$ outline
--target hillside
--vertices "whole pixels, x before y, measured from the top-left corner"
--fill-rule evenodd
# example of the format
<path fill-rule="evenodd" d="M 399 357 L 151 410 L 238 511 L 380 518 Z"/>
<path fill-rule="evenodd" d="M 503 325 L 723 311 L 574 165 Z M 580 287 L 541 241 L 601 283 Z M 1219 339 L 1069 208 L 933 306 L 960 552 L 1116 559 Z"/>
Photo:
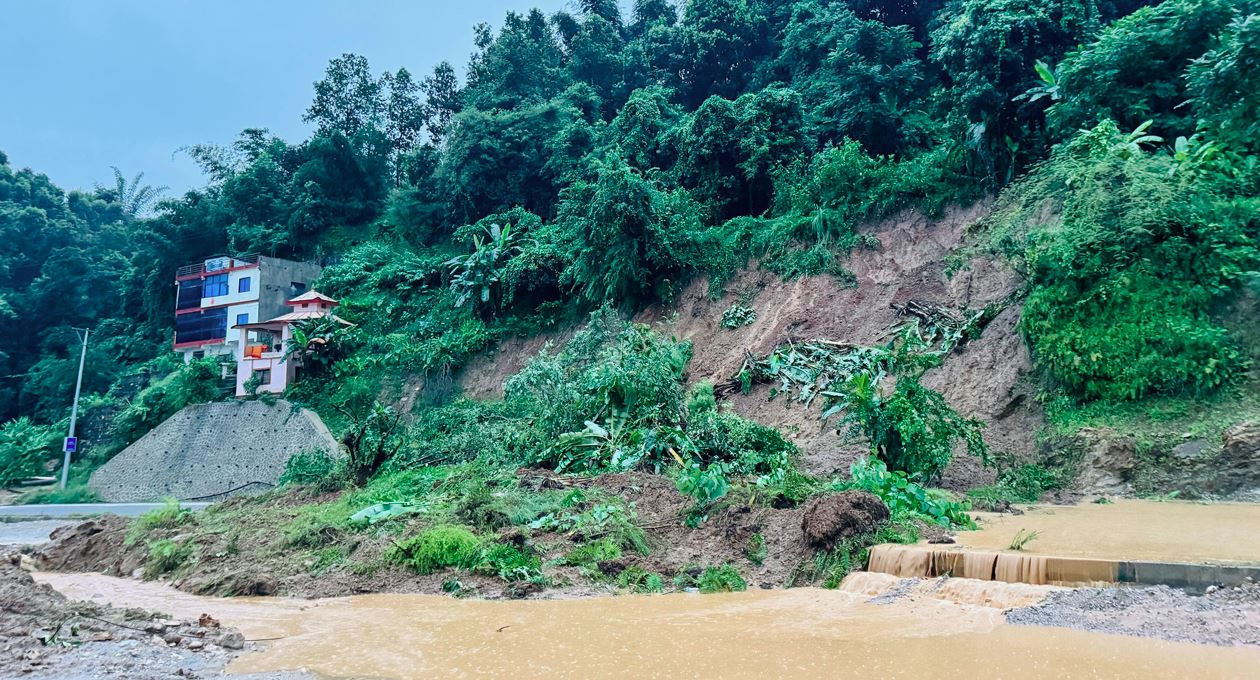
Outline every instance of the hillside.
<path fill-rule="evenodd" d="M 194 517 L 171 507 L 141 522 L 71 535 L 49 557 L 60 567 L 170 573 L 194 591 L 328 594 L 393 588 L 522 596 L 545 590 L 647 590 L 839 583 L 873 541 L 935 539 L 973 522 L 969 512 L 1031 501 L 1154 495 L 1248 499 L 1258 492 L 1256 295 L 1260 295 L 1259 5 L 1251 0 L 925 0 L 892 4 L 852 0 L 637 0 L 626 14 L 613 2 L 589 0 L 564 13 L 510 13 L 497 28 L 481 24 L 464 77 L 446 61 L 420 79 L 396 64 L 381 72 L 354 53 L 331 59 L 304 117 L 314 133 L 294 142 L 251 127 L 228 146 L 192 145 L 207 185 L 173 198 L 117 172 L 117 186 L 65 192 L 37 172 L 0 163 L 0 310 L 27 330 L 0 340 L 6 382 L 0 397 L 0 479 L 6 484 L 54 468 L 77 359 L 74 328 L 91 326 L 86 421 L 95 427 L 68 492 L 26 496 L 27 502 L 83 497 L 88 473 L 189 405 L 225 398 L 220 366 L 209 358 L 183 365 L 170 353 L 177 267 L 217 254 L 260 254 L 326 264 L 316 284 L 350 324 L 304 322 L 285 351 L 304 365 L 284 398 L 320 414 L 344 450 L 291 457 L 278 490 Z"/>

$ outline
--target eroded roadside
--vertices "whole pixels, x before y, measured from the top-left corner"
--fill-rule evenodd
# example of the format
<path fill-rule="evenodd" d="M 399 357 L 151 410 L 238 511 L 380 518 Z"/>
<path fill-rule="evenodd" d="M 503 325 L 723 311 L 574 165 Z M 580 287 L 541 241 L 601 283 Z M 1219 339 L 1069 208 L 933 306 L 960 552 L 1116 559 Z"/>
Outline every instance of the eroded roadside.
<path fill-rule="evenodd" d="M 239 654 L 256 646 L 238 630 L 220 623 L 211 616 L 198 616 L 198 620 L 173 620 L 162 613 L 69 599 L 48 585 L 34 581 L 29 573 L 19 566 L 21 558 L 17 553 L 0 557 L 0 678 L 44 678 L 62 680 L 96 680 L 106 678 L 133 680 L 215 677 L 222 675 L 228 664 Z M 300 680 L 312 676 L 296 672 L 277 672 L 246 676 L 255 680 Z"/>

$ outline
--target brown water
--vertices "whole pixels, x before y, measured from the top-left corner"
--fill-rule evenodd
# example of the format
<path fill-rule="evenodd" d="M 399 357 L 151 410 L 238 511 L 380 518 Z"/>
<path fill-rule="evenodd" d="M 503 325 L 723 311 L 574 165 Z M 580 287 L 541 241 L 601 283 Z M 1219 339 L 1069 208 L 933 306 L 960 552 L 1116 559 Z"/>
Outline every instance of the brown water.
<path fill-rule="evenodd" d="M 797 589 L 710 595 L 625 596 L 578 600 L 516 601 L 464 601 L 429 595 L 369 595 L 313 601 L 260 598 L 217 599 L 191 596 L 160 585 L 89 574 L 38 574 L 70 597 L 153 609 L 186 619 L 208 612 L 252 639 L 278 637 L 261 651 L 238 658 L 229 669 L 235 672 L 263 672 L 304 668 L 331 678 L 507 677 L 520 678 L 664 677 L 785 678 L 986 677 L 1031 678 L 1091 677 L 1126 678 L 1178 677 L 1215 678 L 1260 677 L 1260 649 L 1200 646 L 1058 629 L 1007 626 L 998 607 L 1035 602 L 1049 589 L 1017 584 L 920 583 L 888 606 L 866 601 L 898 584 L 895 578 L 878 574 L 853 575 L 840 590 Z"/>
<path fill-rule="evenodd" d="M 1018 530 L 1039 531 L 1040 535 L 1023 549 L 1026 554 L 1118 560 L 1260 564 L 1260 503 L 1213 503 L 1163 502 L 1121 499 L 1109 504 L 1088 503 L 1070 506 L 1030 506 L 1022 515 L 982 514 L 979 531 L 958 532 L 958 545 L 980 550 L 1005 551 Z"/>

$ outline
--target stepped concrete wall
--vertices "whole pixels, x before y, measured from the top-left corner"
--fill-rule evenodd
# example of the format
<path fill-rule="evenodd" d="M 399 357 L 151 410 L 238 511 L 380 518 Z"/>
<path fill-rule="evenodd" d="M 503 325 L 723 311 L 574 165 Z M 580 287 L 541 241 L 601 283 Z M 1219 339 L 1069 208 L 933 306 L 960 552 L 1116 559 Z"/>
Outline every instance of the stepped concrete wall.
<path fill-rule="evenodd" d="M 181 500 L 214 500 L 231 495 L 261 491 L 275 485 L 289 458 L 297 453 L 317 449 L 333 452 L 338 450 L 336 441 L 315 413 L 280 400 L 269 406 L 259 400 L 192 405 L 180 411 L 120 453 L 92 474 L 89 485 L 102 499 L 112 502 L 146 502 L 172 496 Z"/>

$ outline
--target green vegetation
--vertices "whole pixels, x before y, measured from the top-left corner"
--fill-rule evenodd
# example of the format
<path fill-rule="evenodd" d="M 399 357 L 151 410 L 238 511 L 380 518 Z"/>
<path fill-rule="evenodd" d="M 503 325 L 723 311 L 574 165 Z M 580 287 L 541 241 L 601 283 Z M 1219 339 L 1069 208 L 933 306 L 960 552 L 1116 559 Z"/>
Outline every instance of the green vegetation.
<path fill-rule="evenodd" d="M 1027 545 L 1040 536 L 1040 531 L 1029 531 L 1021 528 L 1012 539 L 1008 549 L 1015 551 L 1022 551 Z"/>
<path fill-rule="evenodd" d="M 114 186 L 65 193 L 42 174 L 0 165 L 0 317 L 24 329 L 0 340 L 0 484 L 52 469 L 77 363 L 75 327 L 92 327 L 84 410 L 112 423 L 74 470 L 72 490 L 27 499 L 84 498 L 87 473 L 181 408 L 225 396 L 219 365 L 207 359 L 184 365 L 169 356 L 174 270 L 219 251 L 332 261 L 317 283 L 354 327 L 317 320 L 297 325 L 286 351 L 307 366 L 286 397 L 318 412 L 341 440 L 345 456 L 310 451 L 291 460 L 281 480 L 296 504 L 248 506 L 272 532 L 225 524 L 224 514 L 190 517 L 173 504 L 137 520 L 127 541 L 148 546 L 154 574 L 190 563 L 195 542 L 172 543 L 175 528 L 270 550 L 302 553 L 316 571 L 404 565 L 421 573 L 457 569 L 450 591 L 467 595 L 478 578 L 537 584 L 557 564 L 636 592 L 660 591 L 663 576 L 626 561 L 653 551 L 635 506 L 590 478 L 634 472 L 666 475 L 693 502 L 682 520 L 695 529 L 734 507 L 793 506 L 821 493 L 859 487 L 881 496 L 896 519 L 878 535 L 855 537 L 801 566 L 799 579 L 837 585 L 872 541 L 909 539 L 916 521 L 971 527 L 970 508 L 1029 501 L 1070 483 L 1071 462 L 991 456 L 979 421 L 962 416 L 921 378 L 1018 300 L 1052 439 L 1089 425 L 1119 425 L 1137 436 L 1140 452 L 1184 434 L 1211 439 L 1255 410 L 1257 335 L 1246 310 L 1260 287 L 1260 108 L 1256 103 L 1260 8 L 1256 0 L 954 0 L 905 4 L 858 0 L 635 0 L 626 16 L 613 2 L 582 2 L 566 11 L 509 13 L 496 30 L 482 23 L 464 81 L 449 62 L 420 78 L 395 64 L 382 73 L 353 53 L 332 59 L 303 118 L 315 130 L 308 140 L 284 140 L 252 127 L 227 146 L 193 146 L 207 183 L 176 198 L 116 171 Z M 896 307 L 906 321 L 869 346 L 789 340 L 716 387 L 688 376 L 692 345 L 626 320 L 653 303 L 674 303 L 688 282 L 704 276 L 715 299 L 738 269 L 752 262 L 785 278 L 828 275 L 844 286 L 858 281 L 842 264 L 850 250 L 881 246 L 862 226 L 912 208 L 930 216 L 989 197 L 993 206 L 952 261 L 999 257 L 1025 280 L 1016 296 L 980 309 L 947 310 L 911 300 Z M 794 399 L 870 449 L 844 479 L 818 480 L 796 469 L 797 448 L 781 433 L 734 414 L 719 398 L 761 383 L 773 398 Z M 453 375 L 499 341 L 582 326 L 564 345 L 549 345 L 506 382 L 502 398 L 476 401 L 457 394 Z M 998 483 L 960 498 L 929 487 L 961 449 L 999 467 Z M 733 566 L 697 568 L 687 583 L 712 591 L 745 587 Z M 728 329 L 757 323 L 748 289 L 715 322 Z M 367 538 L 392 542 L 384 560 L 358 562 L 351 543 Z M 765 536 L 745 549 L 753 563 L 766 559 Z M 608 561 L 625 569 L 596 574 Z"/>

